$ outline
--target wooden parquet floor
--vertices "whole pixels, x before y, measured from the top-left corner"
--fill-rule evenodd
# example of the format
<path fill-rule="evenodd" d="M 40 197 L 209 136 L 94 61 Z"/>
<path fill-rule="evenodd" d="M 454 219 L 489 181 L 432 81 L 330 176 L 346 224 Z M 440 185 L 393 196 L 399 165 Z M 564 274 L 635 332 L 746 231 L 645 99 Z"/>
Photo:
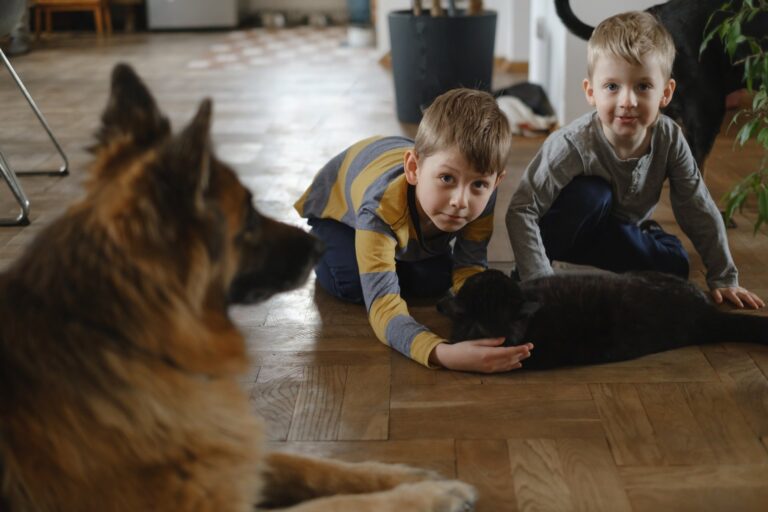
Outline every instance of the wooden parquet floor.
<path fill-rule="evenodd" d="M 740 511 L 768 511 L 768 347 L 737 345 L 686 348 L 619 364 L 532 373 L 522 371 L 490 376 L 427 370 L 391 351 L 375 340 L 362 307 L 340 303 L 317 289 L 311 279 L 304 287 L 256 306 L 233 308 L 232 314 L 247 336 L 254 367 L 242 382 L 250 391 L 253 409 L 265 418 L 273 448 L 359 460 L 372 459 L 427 467 L 477 485 L 482 497 L 477 510 Z M 401 125 L 395 119 L 391 74 L 377 64 L 374 50 L 344 48 L 341 28 L 274 32 L 139 34 L 100 40 L 84 35 L 56 35 L 40 43 L 33 52 L 13 61 L 71 158 L 71 177 L 24 177 L 21 183 L 32 200 L 32 224 L 24 228 L 0 228 L 0 266 L 17 258 L 36 233 L 81 193 L 89 157 L 86 150 L 106 99 L 109 71 L 117 61 L 131 62 L 147 80 L 176 127 L 190 118 L 197 102 L 206 95 L 215 99 L 214 137 L 220 157 L 232 163 L 256 197 L 259 209 L 289 223 L 302 224 L 291 205 L 323 164 L 352 141 L 374 134 L 414 134 L 414 126 Z M 58 165 L 21 96 L 5 74 L 0 74 L 0 147 L 17 169 Z M 753 210 L 748 207 L 728 235 L 743 284 L 766 298 L 768 294 L 768 233 L 751 234 Z M 758 164 L 761 155 L 755 146 L 732 152 L 732 136 L 722 135 L 707 165 L 707 181 L 715 199 Z M 504 209 L 521 173 L 542 140 L 516 138 L 513 158 L 497 204 Z M 500 214 L 489 252 L 493 266 L 508 269 L 512 255 Z M 437 332 L 447 334 L 448 325 L 427 301 L 411 305 L 414 315 Z M 679 234 L 665 195 L 655 217 L 666 229 Z M 6 189 L 0 186 L 0 210 L 12 213 L 13 203 Z M 702 262 L 694 255 L 692 279 L 703 286 Z M 499 74 L 496 85 L 505 86 L 524 77 Z"/>

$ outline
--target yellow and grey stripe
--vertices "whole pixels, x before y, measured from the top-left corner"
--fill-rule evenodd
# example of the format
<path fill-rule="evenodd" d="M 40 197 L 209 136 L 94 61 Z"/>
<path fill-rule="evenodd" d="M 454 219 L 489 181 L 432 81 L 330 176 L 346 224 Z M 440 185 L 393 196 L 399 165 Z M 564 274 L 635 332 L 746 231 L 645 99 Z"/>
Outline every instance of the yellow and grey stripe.
<path fill-rule="evenodd" d="M 401 298 L 395 260 L 416 261 L 453 251 L 455 264 L 453 282 L 455 290 L 471 275 L 487 266 L 486 249 L 492 228 L 495 193 L 481 217 L 467 226 L 458 235 L 448 234 L 425 245 L 419 242 L 408 204 L 408 185 L 403 172 L 403 159 L 405 151 L 413 147 L 413 141 L 401 137 L 377 138 L 360 141 L 337 156 L 321 169 L 311 185 L 295 206 L 302 217 L 332 218 L 356 229 L 355 248 L 365 302 L 371 325 L 380 340 L 403 354 L 427 366 L 429 354 L 436 345 L 445 340 L 427 330 L 409 315 L 406 302 Z M 455 238 L 453 250 L 450 242 Z"/>

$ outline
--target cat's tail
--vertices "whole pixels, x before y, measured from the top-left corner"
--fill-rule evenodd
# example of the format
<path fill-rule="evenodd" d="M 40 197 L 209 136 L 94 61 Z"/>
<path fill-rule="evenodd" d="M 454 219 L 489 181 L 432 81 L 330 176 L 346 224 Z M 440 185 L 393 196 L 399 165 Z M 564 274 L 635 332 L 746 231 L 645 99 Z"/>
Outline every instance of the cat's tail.
<path fill-rule="evenodd" d="M 720 313 L 716 316 L 717 324 L 714 329 L 709 333 L 713 335 L 711 342 L 742 342 L 763 344 L 768 346 L 768 316 L 762 316 L 751 314 L 718 312 Z"/>

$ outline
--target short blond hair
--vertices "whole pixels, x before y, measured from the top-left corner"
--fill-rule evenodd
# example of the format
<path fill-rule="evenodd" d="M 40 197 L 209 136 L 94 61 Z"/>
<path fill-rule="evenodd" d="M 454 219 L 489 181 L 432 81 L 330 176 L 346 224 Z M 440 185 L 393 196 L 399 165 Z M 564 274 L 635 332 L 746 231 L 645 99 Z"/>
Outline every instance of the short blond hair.
<path fill-rule="evenodd" d="M 456 147 L 472 167 L 478 172 L 484 175 L 504 172 L 511 143 L 511 131 L 507 118 L 499 108 L 493 96 L 487 92 L 463 88 L 450 90 L 441 95 L 427 108 L 419 125 L 415 141 L 415 152 L 421 158 L 426 158 L 439 151 Z"/>
<path fill-rule="evenodd" d="M 657 58 L 663 75 L 665 79 L 670 79 L 676 50 L 671 35 L 655 16 L 649 13 L 640 11 L 630 11 L 610 17 L 601 22 L 594 30 L 588 42 L 588 74 L 591 79 L 598 58 L 607 54 L 620 57 L 632 64 L 640 64 L 643 56 L 650 53 Z"/>

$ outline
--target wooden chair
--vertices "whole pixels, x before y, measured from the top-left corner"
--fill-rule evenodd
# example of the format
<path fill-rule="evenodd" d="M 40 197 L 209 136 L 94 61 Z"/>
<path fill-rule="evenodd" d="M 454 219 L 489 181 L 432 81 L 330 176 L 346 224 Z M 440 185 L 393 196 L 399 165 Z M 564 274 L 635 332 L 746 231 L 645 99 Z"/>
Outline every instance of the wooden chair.
<path fill-rule="evenodd" d="M 97 34 L 100 36 L 106 32 L 108 35 L 112 33 L 112 26 L 110 9 L 108 0 L 38 0 L 34 2 L 35 16 L 35 27 L 36 37 L 40 38 L 42 16 L 45 15 L 45 32 L 47 36 L 52 31 L 52 14 L 55 12 L 68 11 L 89 11 L 93 14 Z"/>

